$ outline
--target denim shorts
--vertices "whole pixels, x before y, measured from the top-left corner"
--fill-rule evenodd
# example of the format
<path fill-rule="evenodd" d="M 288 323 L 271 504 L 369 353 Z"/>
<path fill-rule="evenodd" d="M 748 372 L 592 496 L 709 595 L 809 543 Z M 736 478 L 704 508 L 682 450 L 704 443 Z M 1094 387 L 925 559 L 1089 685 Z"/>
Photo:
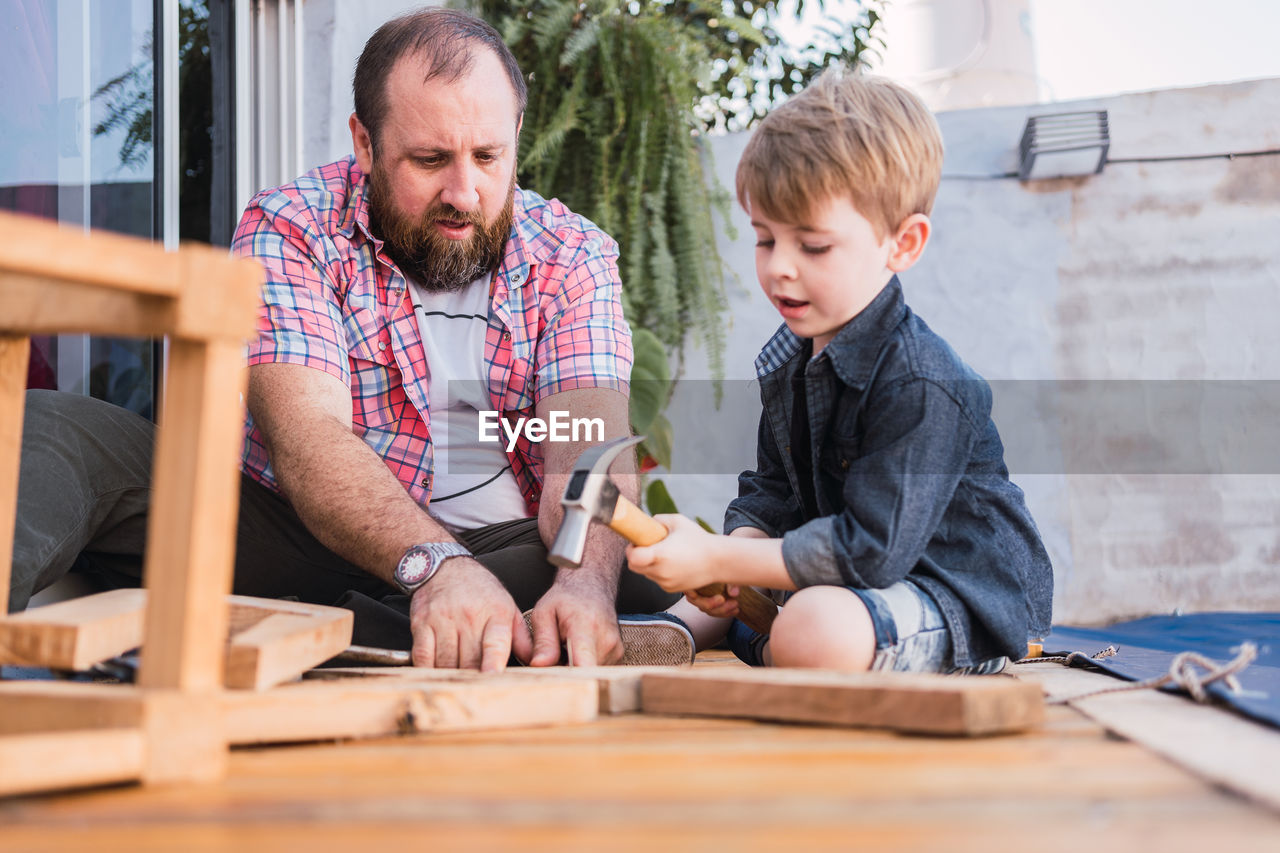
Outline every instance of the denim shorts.
<path fill-rule="evenodd" d="M 952 639 L 941 612 L 933 598 L 911 581 L 905 579 L 885 589 L 845 588 L 862 600 L 871 615 L 877 648 L 871 665 L 873 671 L 973 674 L 988 674 L 1001 671 L 1007 662 L 1007 658 L 999 657 L 972 666 L 956 668 L 952 664 Z M 762 654 L 766 639 L 735 619 L 728 636 L 729 646 L 742 661 L 755 666 L 763 665 Z"/>

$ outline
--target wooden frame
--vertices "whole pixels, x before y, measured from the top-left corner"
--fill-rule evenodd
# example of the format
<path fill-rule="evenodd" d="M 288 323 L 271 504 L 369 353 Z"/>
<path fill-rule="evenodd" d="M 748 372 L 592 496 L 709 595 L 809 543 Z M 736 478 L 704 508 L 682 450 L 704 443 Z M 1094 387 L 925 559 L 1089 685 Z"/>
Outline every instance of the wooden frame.
<path fill-rule="evenodd" d="M 0 584 L 7 611 L 27 363 L 30 334 L 77 332 L 169 337 L 168 385 L 159 421 L 144 579 L 149 596 L 142 636 L 156 641 L 144 645 L 138 681 L 146 694 L 138 727 L 144 748 L 140 768 L 132 745 L 108 753 L 146 779 L 209 779 L 221 775 L 226 754 L 220 726 L 208 724 L 218 705 L 211 698 L 221 687 L 238 499 L 237 451 L 240 440 L 244 388 L 243 345 L 254 331 L 262 272 L 256 262 L 232 258 L 214 247 L 190 245 L 173 254 L 148 241 L 107 233 L 84 234 L 33 217 L 0 214 L 6 240 L 0 255 L 0 531 Z M 24 761 L 23 772 L 6 774 L 21 786 L 27 772 L 39 774 L 41 761 Z M 104 767 L 83 765 L 85 782 L 102 778 Z M 75 781 L 77 764 L 72 760 L 59 780 Z M 24 744 L 8 741 L 0 751 L 20 749 Z M 0 716 L 8 712 L 8 701 L 0 695 Z M 94 731 L 77 737 L 117 737 Z M 24 780 L 41 788 L 39 777 Z M 68 738 L 66 733 L 40 738 Z"/>
<path fill-rule="evenodd" d="M 122 781 L 208 781 L 223 775 L 228 744 L 576 722 L 596 716 L 596 685 L 579 680 L 543 681 L 513 698 L 514 682 L 396 686 L 377 682 L 287 685 L 263 690 L 342 650 L 350 640 L 351 614 L 345 610 L 230 596 L 239 492 L 238 458 L 245 386 L 243 344 L 254 333 L 262 274 L 261 266 L 211 247 L 190 245 L 171 253 L 148 241 L 99 232 L 88 235 L 30 217 L 0 213 L 5 242 L 0 249 L 0 588 L 8 604 L 29 334 L 77 332 L 169 337 L 168 379 L 158 429 L 142 591 L 121 591 L 0 618 L 0 652 L 28 663 L 78 668 L 142 644 L 137 686 L 0 681 L 0 795 Z"/>
<path fill-rule="evenodd" d="M 238 500 L 238 456 L 246 378 L 242 346 L 254 331 L 262 273 L 261 266 L 211 247 L 190 245 L 173 254 L 146 240 L 105 233 L 84 234 L 41 219 L 0 213 L 6 240 L 0 255 L 0 531 L 0 584 L 7 612 L 29 335 L 66 332 L 169 337 L 168 384 L 159 421 L 143 583 L 150 595 L 141 637 L 156 640 L 144 644 L 138 681 L 146 694 L 137 728 L 145 749 L 138 773 L 145 779 L 210 779 L 222 774 L 226 746 L 217 725 L 206 725 L 218 706 L 210 697 L 221 689 Z M 132 738 L 92 730 L 76 737 L 118 737 L 129 744 L 109 753 L 132 768 L 137 762 Z M 24 761 L 22 772 L 5 774 L 21 785 L 25 774 L 42 772 L 37 761 Z M 104 770 L 85 761 L 83 781 L 101 779 Z M 76 761 L 71 761 L 60 778 L 75 781 Z M 9 700 L 0 695 L 0 716 L 9 713 Z M 10 741 L 0 749 L 16 750 L 24 745 Z M 65 732 L 40 738 L 69 738 Z M 38 777 L 25 780 L 41 788 Z M 68 693 L 63 705 L 77 701 Z"/>
<path fill-rule="evenodd" d="M 239 491 L 237 459 L 243 413 L 243 341 L 253 333 L 262 271 L 253 261 L 232 259 L 212 247 L 187 246 L 172 254 L 137 238 L 66 230 L 45 221 L 0 212 L 0 392 L 0 589 L 8 600 L 29 335 L 64 331 L 170 337 L 170 360 L 155 453 L 143 592 L 125 590 L 0 619 L 0 652 L 30 663 L 76 668 L 142 644 L 137 685 L 20 682 L 0 682 L 0 795 L 122 781 L 208 781 L 222 776 L 229 744 L 587 722 L 601 710 L 738 715 L 836 724 L 885 725 L 926 732 L 987 733 L 1034 725 L 1042 712 L 1036 688 L 988 679 L 928 679 L 918 683 L 873 673 L 863 678 L 800 673 L 588 672 L 398 678 L 352 678 L 268 687 L 329 656 L 350 641 L 350 615 L 334 616 L 322 608 L 230 596 Z M 934 691 L 933 712 L 920 697 Z"/>

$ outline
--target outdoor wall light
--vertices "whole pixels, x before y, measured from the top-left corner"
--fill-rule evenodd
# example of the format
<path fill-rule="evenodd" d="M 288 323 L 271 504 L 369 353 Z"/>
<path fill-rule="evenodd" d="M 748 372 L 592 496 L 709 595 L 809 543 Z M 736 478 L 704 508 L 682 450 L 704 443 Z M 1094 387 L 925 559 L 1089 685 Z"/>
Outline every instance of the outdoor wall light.
<path fill-rule="evenodd" d="M 1020 142 L 1019 179 L 1023 181 L 1101 173 L 1107 158 L 1109 147 L 1109 130 L 1107 110 L 1099 110 L 1031 116 L 1027 119 Z"/>

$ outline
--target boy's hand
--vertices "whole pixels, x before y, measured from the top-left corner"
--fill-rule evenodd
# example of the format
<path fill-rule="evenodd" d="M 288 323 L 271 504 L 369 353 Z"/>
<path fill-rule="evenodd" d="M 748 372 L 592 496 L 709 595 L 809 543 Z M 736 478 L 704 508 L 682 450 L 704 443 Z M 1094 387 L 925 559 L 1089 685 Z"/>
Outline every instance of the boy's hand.
<path fill-rule="evenodd" d="M 719 540 L 723 537 L 708 533 L 695 522 L 681 515 L 665 514 L 654 517 L 670 530 L 667 537 L 657 544 L 649 546 L 629 546 L 626 551 L 629 569 L 648 577 L 669 593 L 697 589 L 715 581 L 716 560 Z"/>
<path fill-rule="evenodd" d="M 689 591 L 685 593 L 686 599 L 704 613 L 714 617 L 723 618 L 737 617 L 739 610 L 737 597 L 740 591 L 740 586 L 730 584 L 727 588 L 727 595 L 701 596 L 695 591 Z"/>

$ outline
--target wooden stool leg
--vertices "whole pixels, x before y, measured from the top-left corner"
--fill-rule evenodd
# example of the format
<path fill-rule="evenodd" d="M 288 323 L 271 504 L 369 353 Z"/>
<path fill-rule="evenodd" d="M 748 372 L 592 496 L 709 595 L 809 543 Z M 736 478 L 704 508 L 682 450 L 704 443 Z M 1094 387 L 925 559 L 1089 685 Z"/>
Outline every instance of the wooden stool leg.
<path fill-rule="evenodd" d="M 26 383 L 29 357 L 29 339 L 24 336 L 0 335 L 0 618 L 7 614 L 8 609 L 17 502 L 17 495 Z"/>
<path fill-rule="evenodd" d="M 159 426 L 153 476 L 153 494 L 169 496 L 150 508 L 144 580 L 148 601 L 139 683 L 143 687 L 202 692 L 220 689 L 223 676 L 224 645 L 228 626 L 228 595 L 231 591 L 239 493 L 238 450 L 241 438 L 243 408 L 234 403 L 244 393 L 247 376 L 240 343 L 219 341 L 200 343 L 175 338 L 171 342 L 166 398 Z"/>

